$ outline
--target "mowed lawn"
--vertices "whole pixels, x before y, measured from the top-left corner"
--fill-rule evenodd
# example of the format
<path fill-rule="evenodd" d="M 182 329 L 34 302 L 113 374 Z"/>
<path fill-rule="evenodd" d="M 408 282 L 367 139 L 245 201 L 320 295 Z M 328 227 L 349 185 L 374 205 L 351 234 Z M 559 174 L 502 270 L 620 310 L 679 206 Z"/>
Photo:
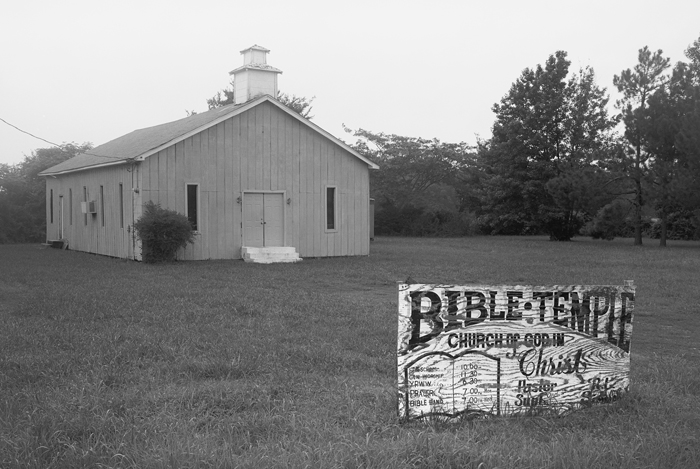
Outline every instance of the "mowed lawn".
<path fill-rule="evenodd" d="M 700 242 L 673 242 L 664 250 L 648 239 L 644 247 L 633 247 L 630 240 L 596 241 L 581 238 L 569 243 L 554 243 L 540 237 L 478 237 L 455 239 L 381 238 L 372 243 L 369 258 L 308 259 L 292 265 L 251 265 L 238 261 L 209 261 L 152 265 L 30 245 L 0 245 L 0 468 L 98 467 L 153 468 L 275 467 L 364 468 L 699 468 L 700 456 Z M 421 283 L 556 284 L 620 284 L 633 279 L 637 288 L 632 347 L 632 386 L 622 401 L 583 410 L 565 417 L 498 418 L 455 422 L 402 422 L 397 418 L 396 366 L 397 282 L 409 278 Z"/>

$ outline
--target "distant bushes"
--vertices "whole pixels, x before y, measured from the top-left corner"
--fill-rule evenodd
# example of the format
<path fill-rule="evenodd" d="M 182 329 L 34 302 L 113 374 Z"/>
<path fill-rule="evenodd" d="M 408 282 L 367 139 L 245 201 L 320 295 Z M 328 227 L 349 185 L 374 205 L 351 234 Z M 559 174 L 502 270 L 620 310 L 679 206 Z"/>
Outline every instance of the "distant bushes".
<path fill-rule="evenodd" d="M 684 210 L 679 210 L 669 214 L 667 221 L 667 239 L 674 240 L 696 240 L 700 239 L 700 211 L 692 212 Z M 661 234 L 661 223 L 653 219 L 645 230 L 645 234 L 651 238 L 658 239 Z"/>
<path fill-rule="evenodd" d="M 0 163 L 0 244 L 7 243 L 33 243 L 47 241 L 46 212 L 46 181 L 44 177 L 37 176 L 39 173 L 72 157 L 91 149 L 91 144 L 87 143 L 80 145 L 72 143 L 66 143 L 59 147 L 41 148 L 34 150 L 19 163 L 12 165 Z M 53 199 L 55 213 L 58 213 L 58 197 Z"/>
<path fill-rule="evenodd" d="M 188 244 L 192 244 L 195 238 L 195 234 L 187 217 L 172 210 L 164 209 L 149 200 L 144 207 L 144 213 L 137 221 L 134 226 L 142 243 L 143 262 L 150 263 L 175 261 L 178 249 L 183 248 Z"/>
<path fill-rule="evenodd" d="M 581 231 L 582 235 L 590 236 L 595 239 L 611 240 L 617 237 L 634 237 L 634 223 L 632 219 L 632 207 L 628 201 L 617 200 L 600 209 L 593 220 L 588 223 Z M 676 240 L 700 240 L 700 214 L 685 210 L 677 210 L 669 214 L 667 220 L 667 239 Z M 656 239 L 660 239 L 662 224 L 658 218 L 642 217 L 642 232 L 645 237 Z"/>
<path fill-rule="evenodd" d="M 477 217 L 471 212 L 410 205 L 399 207 L 386 203 L 377 206 L 375 214 L 375 234 L 390 236 L 433 237 L 457 237 L 481 234 L 521 235 L 538 235 L 549 234 L 550 239 L 557 240 L 569 239 L 571 235 L 589 236 L 595 239 L 633 238 L 635 231 L 632 206 L 628 200 L 616 200 L 600 209 L 593 218 L 584 223 L 584 216 L 576 216 L 570 220 L 556 220 L 554 227 L 566 227 L 566 232 L 559 233 L 553 228 L 543 228 L 525 224 L 522 220 L 515 216 L 507 219 L 490 217 Z M 677 210 L 669 214 L 667 222 L 667 240 L 700 240 L 700 211 Z M 660 239 L 661 223 L 659 219 L 647 216 L 642 218 L 642 231 L 645 238 Z"/>
<path fill-rule="evenodd" d="M 418 207 L 411 205 L 400 208 L 386 204 L 379 208 L 375 214 L 375 233 L 379 235 L 441 237 L 451 237 L 471 235 L 475 234 L 476 224 L 471 214 L 454 211 Z"/>
<path fill-rule="evenodd" d="M 599 210 L 593 220 L 588 223 L 583 229 L 582 234 L 590 236 L 594 239 L 600 239 L 611 240 L 617 237 L 622 237 L 633 236 L 634 228 L 629 217 L 631 216 L 631 206 L 627 201 L 618 200 L 606 205 Z"/>

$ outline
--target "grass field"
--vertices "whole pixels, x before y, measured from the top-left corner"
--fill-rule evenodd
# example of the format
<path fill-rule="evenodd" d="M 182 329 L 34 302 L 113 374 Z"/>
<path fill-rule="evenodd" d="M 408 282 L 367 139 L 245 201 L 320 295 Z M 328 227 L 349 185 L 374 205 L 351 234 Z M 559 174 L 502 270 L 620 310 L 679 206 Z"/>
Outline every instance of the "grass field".
<path fill-rule="evenodd" d="M 542 238 L 479 237 L 459 239 L 414 239 L 380 238 L 371 245 L 372 255 L 366 258 L 310 259 L 292 265 L 251 265 L 238 261 L 212 261 L 151 265 L 29 245 L 0 245 L 0 468 L 95 467 L 154 468 L 266 467 L 383 468 L 699 468 L 700 459 L 700 243 L 674 242 L 662 250 L 652 241 L 635 248 L 629 240 L 552 243 Z M 634 279 L 637 289 L 632 348 L 632 388 L 622 401 L 592 408 L 561 418 L 526 417 L 457 422 L 400 422 L 396 415 L 396 282 L 408 278 L 424 283 L 620 284 Z"/>

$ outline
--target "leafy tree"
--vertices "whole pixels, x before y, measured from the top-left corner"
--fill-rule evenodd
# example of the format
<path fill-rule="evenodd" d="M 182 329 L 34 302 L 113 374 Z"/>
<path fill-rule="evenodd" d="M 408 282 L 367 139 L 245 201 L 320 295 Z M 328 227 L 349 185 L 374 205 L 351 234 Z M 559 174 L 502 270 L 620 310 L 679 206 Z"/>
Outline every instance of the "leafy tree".
<path fill-rule="evenodd" d="M 665 85 L 667 79 L 664 73 L 669 66 L 670 59 L 662 57 L 663 52 L 659 50 L 653 53 L 646 46 L 638 51 L 638 64 L 632 69 L 623 70 L 620 75 L 614 75 L 613 83 L 623 95 L 622 99 L 617 101 L 617 106 L 621 111 L 623 121 L 625 125 L 625 137 L 630 147 L 625 171 L 633 183 L 633 187 L 635 210 L 634 218 L 635 228 L 635 245 L 642 245 L 642 208 L 644 204 L 643 183 L 645 168 L 649 155 L 645 150 L 645 139 L 646 111 L 648 100 L 654 92 Z"/>
<path fill-rule="evenodd" d="M 626 203 L 623 199 L 616 199 L 599 210 L 595 217 L 591 222 L 591 226 L 588 233 L 593 239 L 600 239 L 611 240 L 620 235 L 625 233 L 627 226 L 627 221 L 630 209 L 630 204 Z"/>
<path fill-rule="evenodd" d="M 685 112 L 680 121 L 679 130 L 675 141 L 677 149 L 681 156 L 680 171 L 677 176 L 677 184 L 685 195 L 679 200 L 684 208 L 695 212 L 698 225 L 700 225 L 700 133 L 697 129 L 700 129 L 700 86 L 695 86 L 690 99 L 686 105 Z"/>
<path fill-rule="evenodd" d="M 415 204 L 430 187 L 438 184 L 452 182 L 456 173 L 469 149 L 465 143 L 455 144 L 441 142 L 436 139 L 430 140 L 421 138 L 400 136 L 394 134 L 374 133 L 360 128 L 353 135 L 360 138 L 355 148 L 378 164 L 381 170 L 373 172 L 376 191 L 374 195 L 398 207 Z"/>
<path fill-rule="evenodd" d="M 697 86 L 700 85 L 700 38 L 697 38 L 685 51 L 685 57 L 689 60 L 688 67 L 688 76 L 690 81 L 693 86 Z"/>
<path fill-rule="evenodd" d="M 661 221 L 651 234 L 660 238 L 660 245 L 665 246 L 668 235 L 669 223 L 673 224 L 673 238 L 690 232 L 683 226 L 688 220 L 688 214 L 700 208 L 700 167 L 700 143 L 697 137 L 700 121 L 697 117 L 700 99 L 700 39 L 685 51 L 690 63 L 678 62 L 669 77 L 648 96 L 645 107 L 639 110 L 640 121 L 635 124 L 638 130 L 641 153 L 645 159 L 641 167 L 646 197 L 656 210 Z"/>
<path fill-rule="evenodd" d="M 682 164 L 681 155 L 675 144 L 676 137 L 679 131 L 682 110 L 679 105 L 678 88 L 672 85 L 659 88 L 649 99 L 644 123 L 643 136 L 645 143 L 644 148 L 648 157 L 645 178 L 648 183 L 648 197 L 652 200 L 660 218 L 660 246 L 666 246 L 668 218 L 677 206 L 677 200 L 682 194 L 682 186 L 678 175 Z"/>
<path fill-rule="evenodd" d="M 303 117 L 310 120 L 315 116 L 310 115 L 312 108 L 312 104 L 315 97 L 309 99 L 304 97 L 298 97 L 295 95 L 289 95 L 285 93 L 278 92 L 276 99 L 289 108 Z M 206 100 L 209 109 L 217 108 L 235 103 L 233 80 L 228 87 L 218 92 L 211 98 Z"/>
<path fill-rule="evenodd" d="M 303 117 L 310 120 L 315 116 L 310 114 L 312 109 L 311 105 L 314 101 L 315 97 L 309 99 L 304 97 L 298 97 L 295 95 L 288 95 L 284 93 L 278 92 L 277 100 Z"/>
<path fill-rule="evenodd" d="M 591 216 L 605 202 L 597 200 L 602 181 L 596 162 L 605 158 L 611 144 L 610 133 L 616 121 L 608 116 L 606 91 L 596 86 L 594 70 L 584 68 L 567 80 L 570 62 L 565 51 L 558 51 L 535 69 L 525 69 L 501 101 L 493 106 L 496 117 L 491 140 L 480 145 L 478 155 L 479 170 L 471 178 L 478 181 L 478 189 L 473 192 L 477 213 L 485 231 L 496 234 L 518 234 L 547 232 L 552 240 L 569 240 L 576 234 L 586 218 Z"/>
<path fill-rule="evenodd" d="M 378 164 L 380 169 L 370 173 L 372 195 L 375 199 L 377 208 L 375 226 L 378 233 L 385 234 L 420 235 L 462 234 L 466 228 L 464 221 L 458 213 L 458 199 L 454 187 L 459 170 L 469 158 L 470 148 L 464 143 L 455 144 L 419 138 L 372 132 L 362 129 L 355 131 L 345 129 L 359 139 L 354 148 Z"/>
<path fill-rule="evenodd" d="M 35 150 L 21 162 L 15 165 L 0 164 L 0 243 L 14 243 L 37 242 L 45 240 L 46 232 L 46 184 L 44 179 L 37 176 L 40 172 L 78 154 L 83 153 L 91 149 L 92 145 L 88 143 L 80 145 L 69 143 L 60 147 L 42 148 Z"/>
<path fill-rule="evenodd" d="M 700 37 L 684 52 L 689 61 L 687 64 L 679 63 L 676 68 L 674 75 L 683 90 L 681 102 L 682 108 L 678 132 L 675 142 L 677 149 L 682 156 L 681 171 L 679 175 L 680 185 L 690 188 L 683 199 L 686 209 L 697 211 L 696 219 L 700 220 L 700 130 L 700 80 Z"/>

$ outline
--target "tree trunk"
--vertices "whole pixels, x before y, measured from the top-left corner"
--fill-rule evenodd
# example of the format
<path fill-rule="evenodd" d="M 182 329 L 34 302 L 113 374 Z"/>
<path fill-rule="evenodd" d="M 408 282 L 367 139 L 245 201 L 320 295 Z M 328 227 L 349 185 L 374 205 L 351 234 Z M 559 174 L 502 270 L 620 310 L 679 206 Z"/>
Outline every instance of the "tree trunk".
<path fill-rule="evenodd" d="M 660 240 L 660 244 L 658 244 L 662 247 L 666 247 L 667 243 L 666 244 L 667 238 L 667 229 L 668 217 L 666 211 L 667 210 L 662 210 L 661 217 L 661 225 Z"/>
<path fill-rule="evenodd" d="M 634 218 L 635 234 L 634 245 L 642 245 L 642 204 L 641 181 L 636 179 L 635 209 Z"/>
<path fill-rule="evenodd" d="M 642 195 L 642 189 L 641 158 L 641 144 L 638 139 L 636 150 L 635 167 L 635 215 L 634 213 L 635 236 L 634 245 L 642 245 L 642 206 L 643 202 Z"/>

